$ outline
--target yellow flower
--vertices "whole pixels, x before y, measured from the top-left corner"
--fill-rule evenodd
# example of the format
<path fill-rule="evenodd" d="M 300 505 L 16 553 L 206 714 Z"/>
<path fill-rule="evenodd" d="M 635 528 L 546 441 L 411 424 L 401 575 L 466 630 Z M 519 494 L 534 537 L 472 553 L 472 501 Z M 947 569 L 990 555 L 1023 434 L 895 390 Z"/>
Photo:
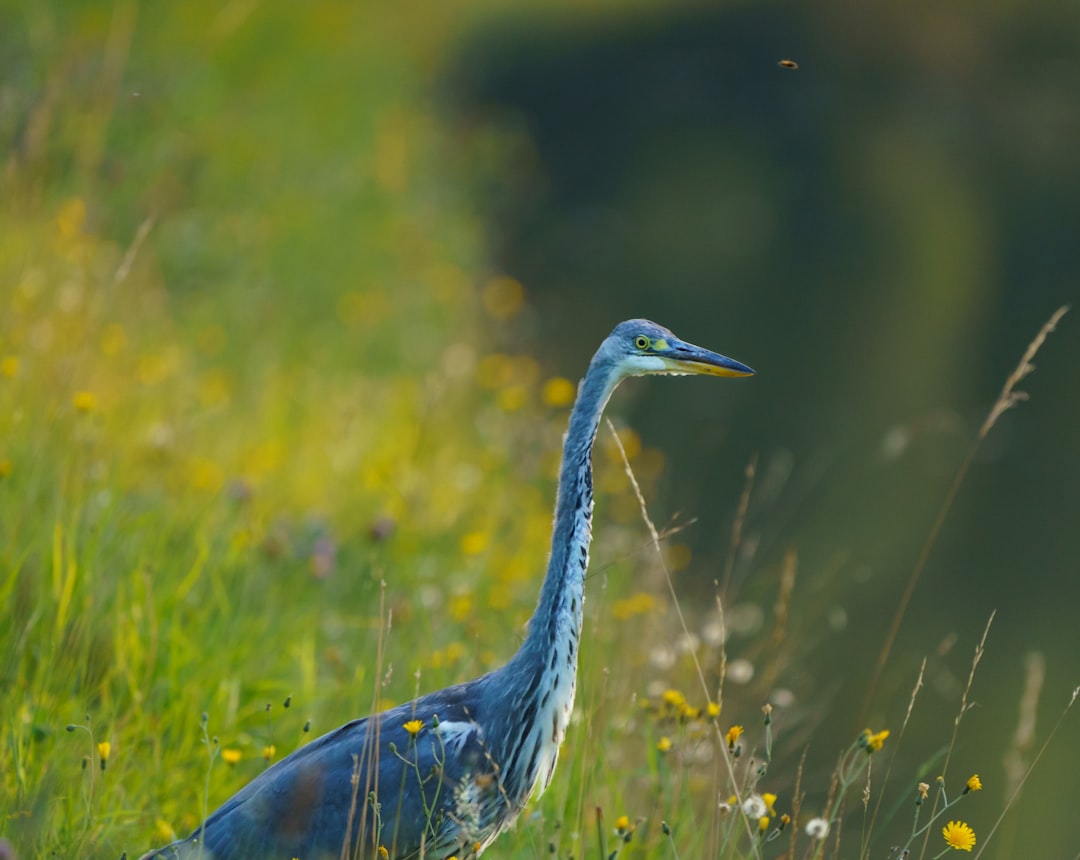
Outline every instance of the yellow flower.
<path fill-rule="evenodd" d="M 694 720 L 700 717 L 701 710 L 702 709 L 685 704 L 680 709 L 679 716 L 686 720 Z"/>
<path fill-rule="evenodd" d="M 73 405 L 76 410 L 83 413 L 93 412 L 97 405 L 97 399 L 93 392 L 83 390 L 75 393 L 73 397 Z"/>
<path fill-rule="evenodd" d="M 482 290 L 482 299 L 484 307 L 490 316 L 497 320 L 508 320 L 521 310 L 525 300 L 525 290 L 519 281 L 507 276 L 495 276 L 489 280 Z"/>
<path fill-rule="evenodd" d="M 967 781 L 964 793 L 981 790 L 983 786 L 977 773 L 971 776 Z"/>
<path fill-rule="evenodd" d="M 460 545 L 461 552 L 466 555 L 476 555 L 481 553 L 486 549 L 488 541 L 486 534 L 482 532 L 471 532 L 466 534 L 461 538 Z"/>
<path fill-rule="evenodd" d="M 264 747 L 263 754 L 264 759 L 268 762 L 272 760 L 276 753 L 276 749 L 275 745 L 271 744 Z"/>
<path fill-rule="evenodd" d="M 763 833 L 767 831 L 771 819 L 767 816 L 761 816 L 758 821 L 758 826 L 759 832 Z"/>
<path fill-rule="evenodd" d="M 403 728 L 407 731 L 410 737 L 415 737 L 422 729 L 424 727 L 424 723 L 420 720 L 414 719 L 403 724 Z"/>
<path fill-rule="evenodd" d="M 233 748 L 224 748 L 221 753 L 223 761 L 230 765 L 235 765 L 241 760 L 242 756 L 241 750 Z"/>
<path fill-rule="evenodd" d="M 13 378 L 18 374 L 20 365 L 20 359 L 16 356 L 5 356 L 0 361 L 0 376 L 7 378 Z"/>
<path fill-rule="evenodd" d="M 734 750 L 735 747 L 744 730 L 741 725 L 732 725 L 726 733 L 726 741 L 730 750 Z"/>
<path fill-rule="evenodd" d="M 103 741 L 97 744 L 97 749 L 99 757 L 103 763 L 108 760 L 111 752 L 111 745 L 109 741 Z"/>
<path fill-rule="evenodd" d="M 883 730 L 874 734 L 870 729 L 865 729 L 862 736 L 862 742 L 869 753 L 881 750 L 884 742 L 890 734 L 889 730 Z"/>
<path fill-rule="evenodd" d="M 776 794 L 766 792 L 761 795 L 765 803 L 770 816 L 775 816 L 775 809 L 774 805 L 777 798 Z"/>
<path fill-rule="evenodd" d="M 718 717 L 721 711 L 720 705 L 713 702 L 709 702 L 706 709 L 707 713 L 710 718 L 714 718 Z"/>
<path fill-rule="evenodd" d="M 388 850 L 385 846 L 381 845 L 378 848 L 378 853 L 379 857 L 383 860 L 388 860 L 389 856 Z"/>
<path fill-rule="evenodd" d="M 973 830 L 967 823 L 956 821 L 950 821 L 943 829 L 943 836 L 948 846 L 956 850 L 962 850 L 970 852 L 976 843 L 976 838 Z"/>
<path fill-rule="evenodd" d="M 669 737 L 665 736 L 662 736 L 657 743 L 656 747 L 661 752 L 666 752 L 670 751 L 673 745 Z"/>
<path fill-rule="evenodd" d="M 626 832 L 630 830 L 630 822 L 628 816 L 623 815 L 616 818 L 615 827 L 616 831 L 622 832 Z"/>
<path fill-rule="evenodd" d="M 679 691 L 672 689 L 668 689 L 661 695 L 664 703 L 677 710 L 681 708 L 686 702 L 685 697 Z"/>
<path fill-rule="evenodd" d="M 548 406 L 558 408 L 570 405 L 574 400 L 576 393 L 576 387 L 570 380 L 563 377 L 552 377 L 545 382 L 542 391 L 543 402 Z"/>
<path fill-rule="evenodd" d="M 928 797 L 929 785 L 924 782 L 920 782 L 917 787 L 918 795 L 916 799 L 916 805 L 920 805 Z"/>

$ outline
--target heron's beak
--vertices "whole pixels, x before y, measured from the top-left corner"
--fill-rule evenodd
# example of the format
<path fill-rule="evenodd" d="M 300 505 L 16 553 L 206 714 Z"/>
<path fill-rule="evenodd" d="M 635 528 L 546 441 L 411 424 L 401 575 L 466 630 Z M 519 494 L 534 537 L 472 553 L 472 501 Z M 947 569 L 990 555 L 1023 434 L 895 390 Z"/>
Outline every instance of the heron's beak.
<path fill-rule="evenodd" d="M 670 350 L 660 357 L 667 367 L 667 373 L 709 375 L 725 377 L 743 377 L 753 375 L 756 371 L 738 361 L 689 343 L 681 342 L 672 345 Z"/>

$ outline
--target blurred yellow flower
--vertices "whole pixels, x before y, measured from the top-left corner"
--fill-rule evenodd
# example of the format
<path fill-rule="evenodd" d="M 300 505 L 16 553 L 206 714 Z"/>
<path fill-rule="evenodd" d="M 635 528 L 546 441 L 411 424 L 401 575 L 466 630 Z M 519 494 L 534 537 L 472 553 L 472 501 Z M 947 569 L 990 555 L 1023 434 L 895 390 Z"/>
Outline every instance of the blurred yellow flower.
<path fill-rule="evenodd" d="M 218 464 L 206 458 L 195 458 L 192 462 L 190 468 L 190 483 L 196 489 L 214 492 L 220 489 L 224 483 L 224 472 Z"/>
<path fill-rule="evenodd" d="M 974 831 L 968 824 L 958 821 L 950 821 L 943 829 L 943 834 L 946 844 L 951 848 L 970 852 L 976 843 L 976 837 Z"/>
<path fill-rule="evenodd" d="M 620 832 L 625 832 L 630 830 L 630 822 L 628 816 L 622 815 L 616 819 L 615 825 L 615 829 Z"/>
<path fill-rule="evenodd" d="M 542 399 L 545 405 L 556 408 L 569 406 L 574 401 L 576 394 L 576 386 L 568 379 L 564 377 L 552 377 L 545 382 L 542 391 Z"/>
<path fill-rule="evenodd" d="M 13 378 L 18 374 L 20 367 L 20 360 L 18 356 L 9 355 L 0 359 L 0 376 L 7 378 Z"/>
<path fill-rule="evenodd" d="M 707 714 L 710 718 L 714 718 L 718 717 L 721 712 L 720 704 L 712 702 L 709 702 L 706 709 Z"/>
<path fill-rule="evenodd" d="M 763 816 L 758 819 L 758 826 L 759 832 L 764 833 L 768 828 L 771 819 L 767 816 Z"/>
<path fill-rule="evenodd" d="M 65 239 L 74 239 L 81 233 L 87 215 L 85 202 L 80 197 L 66 199 L 61 205 L 56 217 L 56 225 L 61 236 Z"/>
<path fill-rule="evenodd" d="M 155 822 L 155 832 L 162 841 L 169 842 L 176 840 L 176 833 L 173 827 L 162 818 L 157 818 Z"/>
<path fill-rule="evenodd" d="M 967 781 L 964 793 L 981 790 L 983 786 L 977 773 L 971 776 Z"/>
<path fill-rule="evenodd" d="M 662 697 L 664 703 L 676 709 L 680 709 L 687 702 L 682 693 L 673 689 L 668 689 L 663 692 Z"/>
<path fill-rule="evenodd" d="M 500 276 L 490 279 L 483 289 L 482 299 L 485 310 L 495 320 L 507 320 L 517 314 L 523 307 L 525 296 L 525 291 L 521 283 L 511 277 Z"/>
<path fill-rule="evenodd" d="M 522 385 L 511 385 L 499 391 L 497 398 L 497 403 L 502 410 L 508 412 L 514 412 L 519 410 L 527 403 L 527 389 Z"/>
<path fill-rule="evenodd" d="M 263 755 L 264 759 L 269 762 L 273 759 L 276 753 L 276 746 L 272 744 L 264 746 Z"/>
<path fill-rule="evenodd" d="M 891 732 L 887 729 L 876 733 L 871 732 L 868 728 L 863 732 L 863 741 L 868 752 L 875 752 L 881 750 L 884 742 Z"/>
<path fill-rule="evenodd" d="M 234 748 L 224 748 L 221 753 L 223 761 L 227 764 L 234 765 L 238 763 L 242 758 L 242 751 Z"/>
<path fill-rule="evenodd" d="M 768 793 L 766 792 L 761 795 L 765 803 L 770 816 L 775 816 L 775 807 L 774 805 L 777 798 L 777 795 L 773 793 Z"/>
<path fill-rule="evenodd" d="M 381 860 L 388 860 L 389 856 L 388 850 L 385 846 L 381 845 L 378 848 L 378 854 Z"/>
<path fill-rule="evenodd" d="M 661 752 L 665 753 L 671 750 L 673 745 L 669 737 L 665 736 L 662 736 L 657 743 L 656 748 Z"/>
<path fill-rule="evenodd" d="M 479 531 L 467 533 L 461 538 L 460 545 L 461 552 L 466 555 L 476 555 L 481 553 L 487 548 L 487 537 L 485 533 Z"/>
<path fill-rule="evenodd" d="M 450 598 L 449 605 L 449 614 L 453 620 L 460 623 L 468 619 L 473 614 L 473 603 L 471 595 L 467 594 L 459 594 Z"/>
<path fill-rule="evenodd" d="M 414 719 L 403 724 L 403 727 L 411 737 L 415 737 L 424 727 L 424 723 L 418 719 Z"/>
<path fill-rule="evenodd" d="M 734 749 L 739 739 L 744 732 L 744 728 L 740 725 L 734 725 L 730 727 L 725 736 L 726 742 L 730 750 Z"/>
<path fill-rule="evenodd" d="M 645 592 L 638 592 L 628 597 L 615 601 L 612 607 L 612 616 L 617 620 L 626 620 L 639 615 L 646 614 L 657 608 L 657 602 L 654 596 Z"/>
<path fill-rule="evenodd" d="M 127 344 L 127 339 L 126 334 L 122 326 L 114 323 L 107 326 L 101 336 L 100 347 L 103 354 L 110 357 L 118 354 L 124 350 Z"/>
<path fill-rule="evenodd" d="M 111 745 L 109 741 L 102 741 L 97 744 L 97 749 L 99 757 L 103 762 L 107 761 L 111 752 Z"/>
<path fill-rule="evenodd" d="M 72 402 L 75 409 L 80 412 L 87 413 L 94 411 L 97 406 L 97 399 L 93 392 L 83 390 L 75 393 Z"/>

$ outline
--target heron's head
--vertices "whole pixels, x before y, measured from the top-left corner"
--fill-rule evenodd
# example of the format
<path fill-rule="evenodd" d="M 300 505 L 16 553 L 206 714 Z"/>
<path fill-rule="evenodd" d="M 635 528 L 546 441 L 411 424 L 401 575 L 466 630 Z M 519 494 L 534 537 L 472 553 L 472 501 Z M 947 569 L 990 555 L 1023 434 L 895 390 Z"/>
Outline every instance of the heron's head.
<path fill-rule="evenodd" d="M 681 340 L 669 330 L 649 320 L 635 319 L 620 323 L 605 340 L 596 357 L 611 367 L 617 381 L 625 377 L 657 374 L 676 375 L 699 374 L 732 377 L 750 376 L 755 372 L 751 368 L 735 360 Z"/>

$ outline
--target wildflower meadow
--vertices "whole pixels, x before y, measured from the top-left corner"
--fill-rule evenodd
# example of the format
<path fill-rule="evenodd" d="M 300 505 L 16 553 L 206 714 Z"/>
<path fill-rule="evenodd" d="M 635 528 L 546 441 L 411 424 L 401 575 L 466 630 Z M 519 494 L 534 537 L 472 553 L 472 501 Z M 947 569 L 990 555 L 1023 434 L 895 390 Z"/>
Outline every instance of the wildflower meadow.
<path fill-rule="evenodd" d="M 578 343 L 537 310 L 536 286 L 491 263 L 492 226 L 479 203 L 503 164 L 528 157 L 511 122 L 450 123 L 436 84 L 457 49 L 499 12 L 497 3 L 315 4 L 305 11 L 241 0 L 164 4 L 73 2 L 3 3 L 5 76 L 0 96 L 0 542 L 0 857 L 129 859 L 193 831 L 209 812 L 280 757 L 341 724 L 494 669 L 515 651 L 534 606 L 548 551 L 561 442 L 580 372 L 609 327 Z M 1009 713 L 978 704 L 1003 678 L 992 615 L 973 625 L 928 627 L 918 644 L 895 645 L 907 598 L 892 594 L 861 653 L 881 656 L 876 670 L 857 680 L 864 708 L 830 698 L 846 666 L 816 649 L 840 629 L 839 596 L 822 597 L 793 540 L 770 562 L 754 561 L 750 520 L 770 477 L 756 450 L 738 450 L 742 479 L 711 490 L 707 505 L 675 502 L 697 453 L 629 417 L 654 391 L 646 382 L 614 403 L 595 450 L 596 517 L 576 706 L 553 784 L 487 854 L 506 858 L 810 858 L 1066 857 L 1020 845 L 1037 826 L 1050 846 L 1067 845 L 1037 799 L 1062 793 L 1038 782 L 1045 760 L 1074 759 L 1076 687 L 1042 689 L 1039 658 L 1009 682 Z M 952 486 L 930 504 L 936 516 L 910 543 L 912 564 L 899 579 L 919 595 L 934 585 L 921 576 L 980 450 L 1022 404 L 1036 356 L 1076 323 L 1053 306 L 1044 328 L 1014 332 L 1000 394 L 947 467 Z M 726 351 L 739 322 L 698 319 L 686 337 Z M 998 749 L 966 742 L 981 721 L 1013 737 Z M 673 402 L 726 397 L 680 380 Z M 591 3 L 595 23 L 646 4 Z M 694 534 L 714 534 L 720 553 L 698 552 Z M 935 687 L 945 665 L 956 683 Z"/>

